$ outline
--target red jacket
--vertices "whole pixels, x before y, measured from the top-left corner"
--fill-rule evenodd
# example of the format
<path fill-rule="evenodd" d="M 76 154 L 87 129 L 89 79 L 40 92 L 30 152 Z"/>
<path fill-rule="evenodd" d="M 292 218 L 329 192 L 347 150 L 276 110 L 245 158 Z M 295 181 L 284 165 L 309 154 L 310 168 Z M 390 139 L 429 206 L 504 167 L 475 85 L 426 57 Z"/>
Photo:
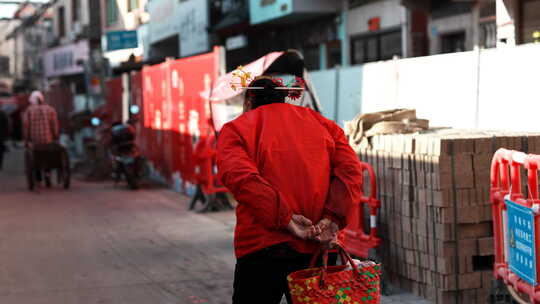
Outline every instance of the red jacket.
<path fill-rule="evenodd" d="M 300 214 L 310 219 L 315 224 L 324 217 L 331 218 L 343 227 L 348 208 L 352 202 L 360 200 L 362 176 L 358 158 L 349 145 L 341 128 L 333 122 L 310 109 L 282 103 L 263 106 L 244 114 L 224 126 L 219 134 L 217 160 L 218 169 L 222 182 L 231 192 L 239 203 L 236 210 L 237 220 L 235 232 L 235 251 L 237 258 L 275 244 L 286 242 L 297 251 L 304 253 L 313 253 L 318 247 L 317 243 L 296 238 L 286 230 L 292 214 Z"/>

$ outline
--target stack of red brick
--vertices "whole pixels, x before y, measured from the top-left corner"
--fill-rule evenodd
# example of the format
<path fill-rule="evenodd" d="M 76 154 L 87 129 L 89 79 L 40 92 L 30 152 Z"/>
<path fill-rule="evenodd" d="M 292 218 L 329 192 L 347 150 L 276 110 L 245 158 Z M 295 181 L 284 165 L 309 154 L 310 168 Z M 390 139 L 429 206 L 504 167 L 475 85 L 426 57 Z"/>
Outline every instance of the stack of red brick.
<path fill-rule="evenodd" d="M 485 303 L 492 285 L 493 249 L 492 213 L 489 199 L 490 167 L 493 154 L 500 147 L 533 153 L 540 152 L 540 136 L 461 130 L 427 131 L 421 134 L 376 136 L 371 139 L 371 149 L 359 151 L 361 159 L 372 165 L 376 171 L 379 190 L 379 198 L 382 202 L 379 227 L 383 242 L 380 251 L 388 278 L 393 285 L 412 292 L 436 303 Z"/>

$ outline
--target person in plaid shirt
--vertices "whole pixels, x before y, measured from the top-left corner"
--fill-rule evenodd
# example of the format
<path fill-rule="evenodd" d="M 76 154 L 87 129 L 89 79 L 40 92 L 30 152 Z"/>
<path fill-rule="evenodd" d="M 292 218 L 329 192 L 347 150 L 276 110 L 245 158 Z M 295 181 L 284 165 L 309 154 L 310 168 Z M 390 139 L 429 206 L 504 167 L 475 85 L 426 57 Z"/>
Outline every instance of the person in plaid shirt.
<path fill-rule="evenodd" d="M 59 133 L 59 125 L 56 111 L 49 105 L 45 103 L 43 94 L 39 91 L 33 91 L 29 99 L 30 105 L 25 112 L 23 116 L 23 121 L 24 139 L 27 145 L 33 146 L 43 144 L 49 144 L 54 142 L 58 139 Z"/>
<path fill-rule="evenodd" d="M 32 149 L 39 146 L 51 144 L 57 141 L 59 137 L 59 124 L 56 111 L 49 105 L 45 103 L 43 94 L 39 91 L 33 91 L 29 99 L 30 105 L 23 114 L 23 135 L 27 147 Z M 35 169 L 36 180 L 40 183 L 42 179 L 42 175 L 39 169 Z M 50 172 L 45 170 L 45 180 L 46 184 L 50 184 Z"/>

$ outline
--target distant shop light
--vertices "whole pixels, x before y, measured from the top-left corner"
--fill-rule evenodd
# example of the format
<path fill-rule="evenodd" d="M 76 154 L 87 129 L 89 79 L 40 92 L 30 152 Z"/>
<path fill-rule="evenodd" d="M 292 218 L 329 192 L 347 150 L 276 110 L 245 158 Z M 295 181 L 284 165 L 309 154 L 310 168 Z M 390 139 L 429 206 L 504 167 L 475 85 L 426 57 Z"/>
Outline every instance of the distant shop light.
<path fill-rule="evenodd" d="M 95 117 L 94 116 L 91 120 L 91 122 L 92 126 L 96 126 L 95 127 L 99 126 L 101 122 L 99 118 Z"/>
<path fill-rule="evenodd" d="M 131 105 L 130 108 L 130 113 L 134 115 L 139 114 L 140 110 L 140 107 L 137 105 Z"/>
<path fill-rule="evenodd" d="M 539 43 L 540 41 L 540 31 L 534 31 L 532 35 L 534 43 Z"/>

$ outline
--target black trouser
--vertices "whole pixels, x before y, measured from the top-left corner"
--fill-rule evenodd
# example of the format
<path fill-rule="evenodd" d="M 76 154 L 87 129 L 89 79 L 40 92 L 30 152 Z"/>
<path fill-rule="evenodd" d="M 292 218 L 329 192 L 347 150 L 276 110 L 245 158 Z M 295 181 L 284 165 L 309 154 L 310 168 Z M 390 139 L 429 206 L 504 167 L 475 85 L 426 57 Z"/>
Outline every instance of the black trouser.
<path fill-rule="evenodd" d="M 278 244 L 247 255 L 238 259 L 236 265 L 234 280 L 233 304 L 279 304 L 284 294 L 286 294 L 288 303 L 292 303 L 288 289 L 286 277 L 291 273 L 295 271 L 308 268 L 311 259 L 311 255 L 298 253 L 284 244 Z"/>
<path fill-rule="evenodd" d="M 310 254 L 302 254 L 295 251 L 285 244 L 278 244 L 245 256 L 238 259 L 236 265 L 234 280 L 233 304 L 279 304 L 282 297 L 285 294 L 289 304 L 292 304 L 287 283 L 287 276 L 292 272 L 308 268 L 312 257 Z M 329 257 L 329 265 L 335 265 L 337 256 L 333 255 Z"/>
<path fill-rule="evenodd" d="M 45 174 L 45 178 L 50 178 L 50 170 L 48 169 L 43 170 L 43 172 L 39 169 L 34 169 L 34 174 L 37 182 L 39 182 L 43 181 L 43 174 Z"/>

